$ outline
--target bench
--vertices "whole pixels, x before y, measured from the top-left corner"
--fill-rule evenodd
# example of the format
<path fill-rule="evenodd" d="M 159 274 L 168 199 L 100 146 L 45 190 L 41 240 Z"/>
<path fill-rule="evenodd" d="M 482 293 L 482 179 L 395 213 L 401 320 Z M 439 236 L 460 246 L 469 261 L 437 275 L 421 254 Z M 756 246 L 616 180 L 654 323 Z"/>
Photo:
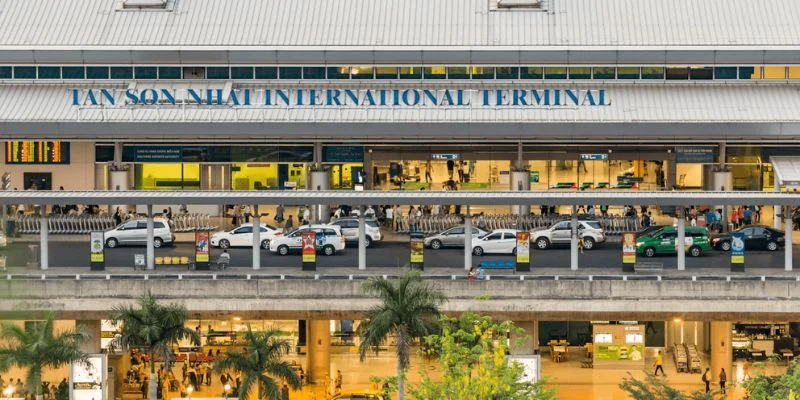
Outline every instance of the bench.
<path fill-rule="evenodd" d="M 551 186 L 551 189 L 572 189 L 576 188 L 576 184 L 573 182 L 557 182 L 555 185 Z"/>
<path fill-rule="evenodd" d="M 491 270 L 512 269 L 512 270 L 516 269 L 515 261 L 480 261 L 479 267 L 485 270 Z"/>
<path fill-rule="evenodd" d="M 653 262 L 640 262 L 634 264 L 634 272 L 659 272 L 663 271 L 663 263 Z"/>
<path fill-rule="evenodd" d="M 585 190 L 589 189 L 593 187 L 593 183 L 589 182 L 585 182 L 581 184 L 580 189 L 581 190 Z"/>
<path fill-rule="evenodd" d="M 597 189 L 605 189 L 609 187 L 609 182 L 598 182 L 596 188 Z"/>

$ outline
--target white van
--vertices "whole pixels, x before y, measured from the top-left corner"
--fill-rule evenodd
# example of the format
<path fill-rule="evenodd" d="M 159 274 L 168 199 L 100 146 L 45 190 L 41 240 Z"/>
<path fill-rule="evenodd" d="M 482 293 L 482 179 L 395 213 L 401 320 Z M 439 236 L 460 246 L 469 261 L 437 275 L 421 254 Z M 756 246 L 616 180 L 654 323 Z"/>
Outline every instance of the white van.
<path fill-rule="evenodd" d="M 125 222 L 115 228 L 104 233 L 104 243 L 109 248 L 114 248 L 120 246 L 145 246 L 147 238 L 147 219 L 138 219 Z M 154 233 L 153 244 L 155 248 L 159 248 L 166 244 L 174 244 L 175 237 L 167 220 L 158 219 L 154 221 Z"/>

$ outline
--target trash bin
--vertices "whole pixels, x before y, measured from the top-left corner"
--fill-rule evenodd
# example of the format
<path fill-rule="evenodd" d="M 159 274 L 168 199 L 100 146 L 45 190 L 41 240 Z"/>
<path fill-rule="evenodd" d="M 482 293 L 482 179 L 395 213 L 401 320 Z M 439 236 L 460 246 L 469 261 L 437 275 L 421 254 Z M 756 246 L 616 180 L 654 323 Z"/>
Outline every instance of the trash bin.
<path fill-rule="evenodd" d="M 28 259 L 27 266 L 29 267 L 38 268 L 40 264 L 39 261 L 40 253 L 39 248 L 40 248 L 39 244 L 30 244 L 26 247 L 28 247 Z"/>

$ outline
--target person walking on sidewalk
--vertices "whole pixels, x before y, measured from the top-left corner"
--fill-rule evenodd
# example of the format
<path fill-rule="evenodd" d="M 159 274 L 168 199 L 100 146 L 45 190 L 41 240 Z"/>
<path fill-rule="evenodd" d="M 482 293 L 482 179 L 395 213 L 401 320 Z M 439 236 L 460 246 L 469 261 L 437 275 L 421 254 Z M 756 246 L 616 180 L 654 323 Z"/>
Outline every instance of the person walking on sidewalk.
<path fill-rule="evenodd" d="M 725 387 L 727 379 L 727 376 L 724 368 L 722 368 L 720 373 L 719 376 L 719 380 L 720 390 L 722 391 L 723 395 L 726 394 L 726 387 Z"/>
<path fill-rule="evenodd" d="M 658 376 L 658 372 L 661 371 L 662 375 L 665 376 L 666 374 L 664 373 L 663 366 L 663 357 L 661 351 L 658 351 L 655 362 L 655 369 L 654 376 Z"/>
<path fill-rule="evenodd" d="M 701 379 L 705 385 L 705 393 L 709 393 L 710 391 L 710 368 L 707 368 L 703 374 Z"/>

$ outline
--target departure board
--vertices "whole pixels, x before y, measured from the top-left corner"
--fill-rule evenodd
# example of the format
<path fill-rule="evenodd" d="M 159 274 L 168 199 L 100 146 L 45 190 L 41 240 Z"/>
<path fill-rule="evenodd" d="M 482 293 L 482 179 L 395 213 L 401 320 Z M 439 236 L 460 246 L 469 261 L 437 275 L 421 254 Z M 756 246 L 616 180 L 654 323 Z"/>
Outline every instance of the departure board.
<path fill-rule="evenodd" d="M 68 142 L 56 141 L 6 141 L 6 155 L 5 159 L 7 164 L 70 164 L 70 148 Z"/>

